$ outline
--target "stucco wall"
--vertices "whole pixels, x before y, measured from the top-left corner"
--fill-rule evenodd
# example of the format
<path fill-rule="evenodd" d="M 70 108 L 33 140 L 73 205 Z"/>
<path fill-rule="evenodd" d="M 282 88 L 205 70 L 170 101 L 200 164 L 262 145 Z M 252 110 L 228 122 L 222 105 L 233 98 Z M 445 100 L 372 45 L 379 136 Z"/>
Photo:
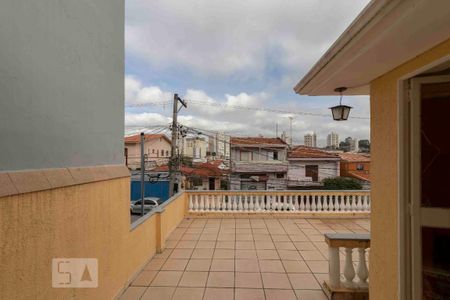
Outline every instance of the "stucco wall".
<path fill-rule="evenodd" d="M 153 216 L 133 230 L 130 230 L 129 201 L 129 177 L 109 180 L 0 198 L 0 267 L 0 299 L 111 299 L 117 294 L 130 278 L 156 251 L 156 218 Z M 89 289 L 52 289 L 51 264 L 52 258 L 69 258 L 74 257 L 97 258 L 99 269 L 99 288 Z"/>
<path fill-rule="evenodd" d="M 0 4 L 0 92 L 0 141 L 0 170 L 14 170 L 118 164 L 123 163 L 124 98 L 124 0 L 69 1 L 49 0 L 30 1 L 2 0 Z"/>
<path fill-rule="evenodd" d="M 398 258 L 400 254 L 398 248 L 398 149 L 397 134 L 398 120 L 397 116 L 398 86 L 398 79 L 450 53 L 450 40 L 447 41 L 437 46 L 377 79 L 371 83 L 371 141 L 373 146 L 371 152 L 372 163 L 371 168 L 371 179 L 372 183 L 371 196 L 371 236 L 372 234 L 370 257 L 370 299 L 398 299 Z"/>

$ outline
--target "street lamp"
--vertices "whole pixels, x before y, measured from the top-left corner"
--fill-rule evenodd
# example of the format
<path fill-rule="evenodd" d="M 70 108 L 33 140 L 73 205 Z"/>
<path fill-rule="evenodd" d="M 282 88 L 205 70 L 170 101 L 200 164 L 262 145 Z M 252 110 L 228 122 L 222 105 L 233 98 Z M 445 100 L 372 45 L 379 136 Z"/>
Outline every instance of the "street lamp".
<path fill-rule="evenodd" d="M 346 105 L 342 105 L 343 92 L 348 89 L 345 87 L 339 87 L 335 89 L 335 92 L 339 92 L 340 94 L 340 102 L 338 106 L 335 106 L 330 108 L 332 112 L 333 119 L 336 121 L 344 121 L 348 119 L 349 114 L 352 107 Z"/>

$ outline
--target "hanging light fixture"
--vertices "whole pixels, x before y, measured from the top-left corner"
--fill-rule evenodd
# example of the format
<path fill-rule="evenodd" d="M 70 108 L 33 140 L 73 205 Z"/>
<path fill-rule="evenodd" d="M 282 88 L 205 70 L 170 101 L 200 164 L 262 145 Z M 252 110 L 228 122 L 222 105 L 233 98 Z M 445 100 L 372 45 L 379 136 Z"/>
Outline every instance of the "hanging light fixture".
<path fill-rule="evenodd" d="M 344 121 L 348 119 L 349 114 L 352 107 L 346 105 L 342 105 L 343 92 L 348 89 L 345 87 L 339 87 L 335 89 L 335 92 L 339 92 L 340 94 L 340 102 L 338 106 L 335 106 L 330 108 L 332 112 L 333 119 L 336 121 Z"/>

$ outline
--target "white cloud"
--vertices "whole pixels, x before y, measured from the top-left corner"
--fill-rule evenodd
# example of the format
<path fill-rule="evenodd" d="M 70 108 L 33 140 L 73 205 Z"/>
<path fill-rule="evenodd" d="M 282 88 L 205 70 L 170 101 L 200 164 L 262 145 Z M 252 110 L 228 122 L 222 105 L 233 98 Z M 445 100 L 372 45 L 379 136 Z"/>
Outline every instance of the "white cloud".
<path fill-rule="evenodd" d="M 277 113 L 252 109 L 236 109 L 229 106 L 249 107 L 254 108 L 270 106 L 274 101 L 271 96 L 263 92 L 254 94 L 242 93 L 235 95 L 226 94 L 222 99 L 215 99 L 202 90 L 188 89 L 183 97 L 188 100 L 188 108 L 181 110 L 178 120 L 181 124 L 210 131 L 225 131 L 232 135 L 254 135 L 275 136 L 276 126 L 278 124 L 280 136 L 284 130 L 289 134 L 289 116 L 293 116 L 292 128 L 295 143 L 303 143 L 303 135 L 313 131 L 317 133 L 319 145 L 325 145 L 326 135 L 332 131 L 338 132 L 342 140 L 348 136 L 359 138 L 368 138 L 369 120 L 354 119 L 344 122 L 335 122 L 331 120 L 331 115 L 323 117 L 317 116 L 304 116 L 295 114 L 294 111 L 305 111 L 318 114 L 329 113 L 324 104 L 316 105 L 303 104 L 301 108 L 298 103 L 288 103 L 283 109 L 294 113 Z M 126 112 L 125 123 L 128 127 L 167 125 L 171 122 L 171 109 L 162 110 L 160 106 L 149 106 L 150 112 Z M 134 98 L 128 104 L 143 103 L 145 91 L 157 90 L 159 96 L 168 93 L 157 87 L 147 87 L 134 77 L 127 77 L 128 82 L 128 92 L 132 91 Z M 368 116 L 368 97 L 345 97 L 344 102 L 355 107 L 352 115 Z M 333 102 L 337 97 L 332 97 Z"/>
<path fill-rule="evenodd" d="M 320 56 L 362 9 L 369 0 L 337 0 L 305 1 L 279 0 L 273 1 L 251 0 L 193 0 L 189 1 L 169 0 L 134 0 L 126 2 L 126 46 L 128 52 L 143 59 L 155 69 L 186 68 L 200 76 L 224 76 L 238 72 L 258 76 L 272 64 L 277 64 L 300 73 Z"/>
<path fill-rule="evenodd" d="M 155 86 L 142 86 L 141 82 L 132 76 L 125 76 L 125 100 L 126 104 L 131 105 L 138 105 L 143 104 L 158 103 L 170 100 L 173 94 L 167 92 L 163 92 L 159 87 Z"/>

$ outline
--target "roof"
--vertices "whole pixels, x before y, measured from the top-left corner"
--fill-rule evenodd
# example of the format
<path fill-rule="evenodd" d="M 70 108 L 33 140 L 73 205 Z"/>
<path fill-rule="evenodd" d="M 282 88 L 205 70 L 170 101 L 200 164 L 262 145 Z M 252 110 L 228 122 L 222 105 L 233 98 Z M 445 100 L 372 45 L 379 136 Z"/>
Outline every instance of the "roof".
<path fill-rule="evenodd" d="M 349 177 L 350 176 L 364 181 L 369 181 L 370 183 L 370 174 L 368 173 L 361 173 L 351 172 L 351 171 L 347 173 Z"/>
<path fill-rule="evenodd" d="M 372 0 L 313 67 L 299 82 L 294 88 L 296 93 L 304 95 L 335 95 L 334 89 L 338 87 L 347 87 L 345 94 L 354 95 L 369 94 L 369 86 L 370 82 L 400 65 L 423 53 L 429 49 L 448 39 L 450 35 L 450 1 L 440 1 L 431 6 L 428 0 L 390 0 Z"/>
<path fill-rule="evenodd" d="M 213 164 L 209 163 L 203 163 L 193 167 L 185 166 L 187 165 L 182 165 L 180 169 L 182 174 L 186 176 L 211 177 L 220 177 L 225 174 L 229 172 L 225 170 L 222 170 Z M 169 170 L 169 166 L 167 165 L 162 165 L 164 166 L 159 166 L 152 170 L 152 172 L 168 172 Z"/>
<path fill-rule="evenodd" d="M 280 138 L 255 137 L 231 137 L 229 142 L 233 145 L 250 145 L 248 146 L 257 145 L 266 145 L 277 146 L 286 147 L 287 143 Z"/>
<path fill-rule="evenodd" d="M 168 137 L 164 134 L 145 134 L 145 139 L 146 141 L 154 139 L 158 139 L 162 138 L 166 140 L 167 142 L 171 143 L 171 142 Z M 137 135 L 133 135 L 125 137 L 125 143 L 139 143 L 140 141 L 140 134 L 135 134 Z"/>
<path fill-rule="evenodd" d="M 289 159 L 294 158 L 322 158 L 339 159 L 339 155 L 325 151 L 317 148 L 304 146 L 295 146 L 290 152 L 289 150 L 288 157 Z"/>
<path fill-rule="evenodd" d="M 350 153 L 346 152 L 348 153 L 340 153 L 338 154 L 340 157 L 342 161 L 351 162 L 370 162 L 370 157 L 368 157 L 368 156 L 356 153 Z"/>

